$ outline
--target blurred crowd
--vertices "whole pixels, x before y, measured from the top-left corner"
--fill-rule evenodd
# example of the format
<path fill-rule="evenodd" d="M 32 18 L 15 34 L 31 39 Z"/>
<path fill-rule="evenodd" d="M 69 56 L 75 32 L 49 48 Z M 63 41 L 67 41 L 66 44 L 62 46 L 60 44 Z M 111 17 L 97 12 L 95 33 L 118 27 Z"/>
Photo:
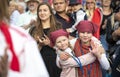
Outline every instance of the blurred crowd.
<path fill-rule="evenodd" d="M 1 48 L 0 55 L 0 77 L 119 77 L 120 75 L 120 0 L 0 0 L 0 50 Z"/>

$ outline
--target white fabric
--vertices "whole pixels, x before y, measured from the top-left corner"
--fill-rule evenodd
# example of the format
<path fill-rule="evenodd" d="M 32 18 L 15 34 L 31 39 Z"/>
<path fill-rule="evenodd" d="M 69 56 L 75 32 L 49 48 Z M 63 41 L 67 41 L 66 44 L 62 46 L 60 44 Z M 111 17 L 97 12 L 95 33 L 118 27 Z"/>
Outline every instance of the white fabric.
<path fill-rule="evenodd" d="M 105 54 L 102 54 L 100 59 L 98 59 L 103 69 L 108 70 L 109 70 L 110 66 L 109 62 Z"/>
<path fill-rule="evenodd" d="M 70 48 L 68 48 L 64 51 L 70 54 L 72 56 L 73 56 L 72 49 Z"/>
<path fill-rule="evenodd" d="M 64 52 L 60 50 L 59 50 L 55 47 L 53 47 L 57 49 L 57 56 L 56 63 L 59 68 L 61 68 L 60 61 L 60 57 L 59 56 L 61 52 Z M 72 49 L 70 48 L 68 48 L 63 51 L 66 52 L 70 54 L 72 56 L 73 56 L 72 51 Z"/>
<path fill-rule="evenodd" d="M 18 19 L 20 15 L 19 11 L 15 10 L 16 11 L 13 11 L 10 17 L 10 23 L 16 25 L 17 25 L 17 19 Z"/>
<path fill-rule="evenodd" d="M 84 20 L 84 18 L 86 14 L 83 10 L 80 10 L 76 12 L 76 20 L 74 24 L 74 26 L 73 24 L 71 29 L 70 27 L 70 31 L 73 32 L 76 30 L 76 27 L 80 21 Z"/>
<path fill-rule="evenodd" d="M 64 61 L 59 59 L 61 58 L 59 58 L 60 50 L 58 54 L 57 52 L 58 55 L 56 61 L 58 67 L 60 68 L 64 68 L 75 67 L 79 67 L 78 63 L 71 57 L 72 58 L 68 58 L 68 59 Z M 96 58 L 92 53 L 88 53 L 79 57 L 78 58 L 80 59 L 82 66 L 83 66 L 93 63 L 96 59 Z M 64 51 L 67 52 L 71 55 L 73 55 L 71 51 L 73 51 L 69 48 L 68 48 Z M 61 67 L 61 65 L 62 65 L 62 66 Z"/>
<path fill-rule="evenodd" d="M 20 15 L 17 21 L 17 26 L 21 26 L 28 25 L 29 24 L 31 20 L 36 20 L 37 16 L 37 13 L 33 14 L 29 11 L 27 12 L 26 12 Z M 29 27 L 27 30 L 28 33 L 29 29 Z"/>
<path fill-rule="evenodd" d="M 16 72 L 10 69 L 9 68 L 8 77 L 49 77 L 49 76 L 43 61 L 38 49 L 37 46 L 36 42 L 35 42 L 31 36 L 26 33 L 25 32 L 22 28 L 19 28 L 14 26 L 10 26 L 10 29 L 9 29 L 12 39 L 14 49 L 17 56 L 19 60 L 20 68 L 20 72 Z M 1 55 L 2 55 L 6 46 L 7 46 L 4 35 L 3 35 L 1 31 L 0 32 L 0 45 L 1 53 L 0 51 Z M 9 63 L 10 61 L 11 63 L 12 56 L 13 55 L 8 55 L 8 57 L 11 58 L 10 60 L 9 58 Z M 8 52 L 12 53 L 9 51 L 8 51 Z"/>
<path fill-rule="evenodd" d="M 62 71 L 60 75 L 60 77 L 76 77 L 76 72 L 77 72 L 74 67 L 63 68 L 62 63 L 61 63 L 62 61 L 60 59 L 58 55 L 56 60 L 57 60 L 57 65 L 58 67 L 62 68 Z M 72 56 L 74 55 L 72 54 L 72 49 L 70 48 L 65 49 L 64 51 L 61 51 L 61 52 L 66 52 L 69 53 Z M 59 54 L 58 54 L 59 55 Z"/>
<path fill-rule="evenodd" d="M 96 59 L 95 55 L 94 57 L 92 53 L 88 53 L 79 57 L 78 58 L 80 59 L 82 66 L 83 66 L 93 63 Z M 72 58 L 68 58 L 67 60 L 63 61 L 61 61 L 62 66 L 63 68 L 74 67 L 79 67 L 78 63 Z"/>

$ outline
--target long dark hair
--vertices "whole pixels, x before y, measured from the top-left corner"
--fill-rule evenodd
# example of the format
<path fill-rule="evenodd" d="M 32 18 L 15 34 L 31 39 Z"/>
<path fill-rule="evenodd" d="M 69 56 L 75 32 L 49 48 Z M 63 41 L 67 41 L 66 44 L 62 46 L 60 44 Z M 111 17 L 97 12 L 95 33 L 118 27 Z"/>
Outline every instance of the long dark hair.
<path fill-rule="evenodd" d="M 37 18 L 38 16 L 37 20 L 36 25 L 30 29 L 30 33 L 36 40 L 37 41 L 39 40 L 35 37 L 39 36 L 40 38 L 44 35 L 44 31 L 42 23 L 42 21 L 39 17 L 39 7 L 43 5 L 49 6 L 48 7 L 51 14 L 50 19 L 50 29 L 47 35 L 49 38 L 50 32 L 51 32 L 56 30 L 62 28 L 62 27 L 61 23 L 57 21 L 54 15 L 53 11 L 51 7 L 48 3 L 44 2 L 42 4 L 41 2 L 38 6 L 37 11 Z"/>
<path fill-rule="evenodd" d="M 0 0 L 0 22 L 4 20 L 9 20 L 9 14 L 8 10 L 9 2 L 8 0 Z"/>
<path fill-rule="evenodd" d="M 120 11 L 120 1 L 118 0 L 112 0 L 112 4 L 113 12 L 117 13 L 118 12 Z M 118 3 L 118 4 L 117 5 L 117 3 Z"/>
<path fill-rule="evenodd" d="M 53 11 L 51 7 L 47 2 L 42 2 L 44 3 L 40 3 L 38 6 L 37 11 L 37 18 L 38 16 L 37 21 L 37 25 L 36 26 L 38 30 L 39 28 L 39 33 L 43 33 L 39 35 L 43 35 L 44 33 L 43 32 L 43 28 L 41 19 L 39 17 L 39 7 L 43 5 L 49 6 L 48 7 L 51 14 L 50 19 L 50 32 L 53 31 L 55 31 L 56 30 L 58 25 L 60 25 L 60 24 L 56 19 L 54 15 Z M 49 35 L 49 34 L 48 33 L 48 35 Z"/>

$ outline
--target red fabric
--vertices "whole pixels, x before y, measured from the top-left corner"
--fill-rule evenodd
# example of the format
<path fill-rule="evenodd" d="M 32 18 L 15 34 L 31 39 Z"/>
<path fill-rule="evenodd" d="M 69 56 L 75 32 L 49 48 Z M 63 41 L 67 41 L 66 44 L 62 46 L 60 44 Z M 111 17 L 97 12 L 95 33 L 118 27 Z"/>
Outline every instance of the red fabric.
<path fill-rule="evenodd" d="M 101 20 L 101 16 L 100 9 L 98 8 L 96 8 L 93 15 L 92 22 L 96 24 L 98 26 L 98 30 L 97 31 L 94 35 L 96 38 L 100 39 L 100 30 Z"/>
<path fill-rule="evenodd" d="M 68 37 L 69 36 L 68 32 L 64 31 L 66 30 L 60 29 L 58 30 L 57 30 L 53 32 L 50 33 L 50 39 L 54 46 L 55 44 L 55 42 L 57 38 L 61 36 L 65 36 Z"/>
<path fill-rule="evenodd" d="M 83 32 L 89 32 L 93 34 L 97 31 L 98 28 L 97 25 L 92 22 L 87 20 L 84 20 L 80 22 L 79 23 L 76 27 L 76 28 L 78 32 L 78 33 Z"/>
<path fill-rule="evenodd" d="M 0 29 L 3 33 L 5 37 L 5 39 L 7 43 L 8 44 L 12 54 L 13 55 L 12 60 L 10 66 L 11 69 L 15 71 L 20 71 L 19 66 L 19 62 L 17 57 L 14 51 L 12 40 L 12 38 L 11 38 L 9 30 L 8 31 L 9 26 L 6 26 L 8 25 L 3 22 L 1 22 L 0 25 Z"/>
<path fill-rule="evenodd" d="M 49 4 L 52 5 L 53 0 L 48 0 Z"/>
<path fill-rule="evenodd" d="M 102 77 L 102 73 L 100 67 L 100 65 L 97 59 L 96 61 L 92 63 L 92 67 L 91 71 L 90 76 L 88 76 L 88 71 L 90 68 L 90 64 L 89 64 L 85 66 L 83 66 L 83 72 L 84 70 L 83 74 L 83 76 L 81 71 L 78 67 L 78 77 L 98 77 Z M 75 56 L 77 56 L 78 57 L 82 55 L 82 53 L 80 47 L 80 42 L 79 38 L 76 42 L 74 47 L 76 48 L 74 48 Z M 81 45 L 81 47 L 84 53 L 85 54 L 89 52 L 89 46 Z"/>

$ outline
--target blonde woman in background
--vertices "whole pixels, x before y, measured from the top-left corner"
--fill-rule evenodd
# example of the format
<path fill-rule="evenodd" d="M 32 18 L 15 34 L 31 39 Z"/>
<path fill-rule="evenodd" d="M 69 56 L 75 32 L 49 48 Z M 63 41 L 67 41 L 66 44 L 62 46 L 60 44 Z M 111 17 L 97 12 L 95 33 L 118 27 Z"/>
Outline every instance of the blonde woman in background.
<path fill-rule="evenodd" d="M 97 31 L 94 35 L 96 37 L 99 39 L 100 39 L 100 28 L 102 16 L 100 8 L 96 6 L 96 4 L 95 0 L 86 0 L 86 4 L 85 8 L 86 6 L 86 11 L 88 18 L 88 20 L 93 22 L 94 23 L 98 26 L 98 30 Z"/>

